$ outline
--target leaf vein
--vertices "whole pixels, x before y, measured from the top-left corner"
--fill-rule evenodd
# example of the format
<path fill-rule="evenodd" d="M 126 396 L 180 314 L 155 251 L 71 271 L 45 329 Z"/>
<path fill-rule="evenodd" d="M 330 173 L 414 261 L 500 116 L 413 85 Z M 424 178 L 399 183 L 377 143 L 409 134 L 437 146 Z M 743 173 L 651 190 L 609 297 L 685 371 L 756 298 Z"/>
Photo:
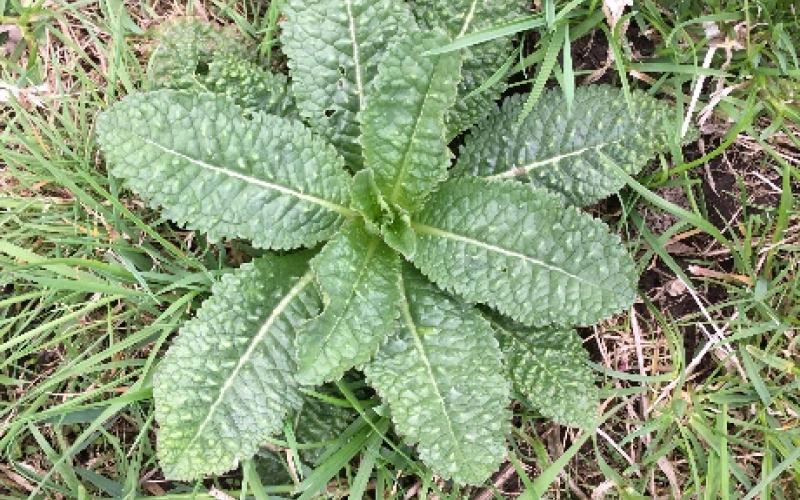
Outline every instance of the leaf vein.
<path fill-rule="evenodd" d="M 147 144 L 157 148 L 166 153 L 177 157 L 187 161 L 196 166 L 219 174 L 238 179 L 246 183 L 259 186 L 267 189 L 280 192 L 294 197 L 300 200 L 308 202 L 338 213 L 346 217 L 355 217 L 358 213 L 344 206 L 312 195 L 306 194 L 291 188 L 237 172 L 228 168 L 211 164 L 202 160 L 192 157 L 154 141 L 148 138 L 137 135 L 135 136 Z"/>

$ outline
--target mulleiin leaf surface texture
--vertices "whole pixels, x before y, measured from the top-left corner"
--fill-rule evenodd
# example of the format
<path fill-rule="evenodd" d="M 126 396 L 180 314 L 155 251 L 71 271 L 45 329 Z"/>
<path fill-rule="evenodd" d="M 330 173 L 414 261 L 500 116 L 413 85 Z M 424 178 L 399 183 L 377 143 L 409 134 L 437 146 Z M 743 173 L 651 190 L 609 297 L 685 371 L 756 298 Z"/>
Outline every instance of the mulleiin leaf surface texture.
<path fill-rule="evenodd" d="M 204 89 L 213 93 L 226 96 L 250 113 L 261 111 L 267 114 L 289 117 L 297 116 L 293 98 L 289 92 L 287 80 L 285 75 L 271 72 L 250 61 L 232 56 L 215 59 L 208 66 L 208 72 L 198 82 L 198 90 Z"/>
<path fill-rule="evenodd" d="M 479 93 L 472 93 L 489 79 L 503 64 L 513 51 L 513 39 L 509 36 L 463 49 L 463 70 L 456 103 L 448 113 L 448 139 L 471 127 L 495 108 L 494 102 L 498 100 L 506 87 L 504 79 Z M 523 0 L 415 0 L 410 2 L 412 10 L 422 28 L 443 30 L 453 39 L 519 19 L 529 13 L 530 2 Z"/>
<path fill-rule="evenodd" d="M 197 18 L 178 18 L 159 27 L 156 38 L 157 44 L 150 57 L 147 70 L 148 81 L 152 88 L 166 88 L 183 89 L 196 88 L 199 80 L 203 78 L 203 71 L 213 60 L 232 57 L 244 60 L 247 56 L 246 45 L 234 29 L 219 30 Z"/>
<path fill-rule="evenodd" d="M 569 328 L 548 327 L 536 328 L 526 327 L 495 316 L 490 320 L 499 340 L 504 356 L 509 378 L 517 395 L 540 412 L 544 416 L 561 424 L 591 429 L 597 420 L 600 397 L 596 384 L 596 379 L 588 363 L 589 356 L 576 332 Z"/>
<path fill-rule="evenodd" d="M 362 163 L 361 149 L 359 143 L 360 129 L 356 114 L 364 108 L 370 94 L 371 84 L 377 73 L 377 67 L 386 50 L 397 37 L 416 30 L 416 24 L 405 2 L 392 0 L 321 0 L 310 2 L 303 0 L 288 0 L 284 9 L 287 19 L 282 26 L 282 48 L 288 57 L 293 90 L 300 113 L 314 129 L 328 138 L 344 156 L 348 166 L 358 169 Z"/>
<path fill-rule="evenodd" d="M 455 100 L 460 69 L 460 56 L 456 53 L 433 56 L 422 55 L 425 50 L 446 44 L 447 38 L 426 33 L 414 33 L 396 43 L 388 52 L 378 68 L 378 75 L 373 82 L 377 92 L 371 96 L 359 118 L 362 123 L 365 164 L 374 171 L 374 181 L 387 203 L 399 206 L 411 213 L 421 206 L 429 192 L 446 177 L 451 157 L 445 137 L 444 119 L 446 111 Z"/>
<path fill-rule="evenodd" d="M 611 234 L 606 225 L 573 207 L 567 207 L 557 195 L 512 181 L 490 181 L 472 178 L 456 178 L 444 182 L 421 211 L 413 216 L 412 227 L 416 233 L 416 252 L 411 258 L 412 262 L 434 282 L 471 302 L 488 304 L 500 312 L 527 325 L 572 324 L 589 325 L 626 308 L 634 301 L 636 284 L 633 260 L 627 253 L 616 235 Z"/>
<path fill-rule="evenodd" d="M 572 112 L 568 112 L 563 93 L 558 90 L 547 91 L 521 125 L 517 122 L 527 96 L 516 95 L 506 99 L 501 108 L 476 127 L 465 140 L 452 175 L 469 175 L 498 179 L 518 179 L 560 194 L 572 205 L 585 206 L 614 193 L 624 186 L 624 181 L 603 165 L 598 152 L 605 154 L 629 174 L 636 174 L 656 153 L 668 150 L 674 114 L 667 104 L 639 91 L 633 92 L 630 109 L 622 90 L 607 85 L 577 86 Z"/>
<path fill-rule="evenodd" d="M 325 308 L 322 314 L 305 325 L 297 338 L 299 369 L 298 379 L 304 384 L 315 385 L 340 378 L 345 371 L 369 360 L 393 329 L 400 297 L 399 283 L 400 257 L 377 236 L 367 232 L 362 221 L 352 221 L 347 224 L 312 261 L 311 265 L 322 294 Z"/>
<path fill-rule="evenodd" d="M 171 479 L 192 480 L 208 474 L 221 474 L 235 467 L 240 461 L 251 457 L 267 437 L 279 431 L 288 412 L 301 406 L 302 397 L 295 379 L 296 366 L 294 343 L 296 331 L 301 324 L 318 313 L 320 305 L 306 258 L 302 253 L 291 256 L 260 258 L 223 277 L 212 289 L 212 296 L 204 302 L 196 317 L 185 324 L 157 370 L 154 380 L 159 459 L 166 476 Z"/>
<path fill-rule="evenodd" d="M 313 245 L 332 236 L 352 210 L 347 208 L 352 181 L 344 169 L 342 159 L 333 148 L 298 122 L 286 118 L 258 113 L 246 120 L 241 109 L 225 97 L 168 90 L 128 96 L 100 115 L 97 124 L 98 139 L 113 175 L 125 179 L 127 185 L 152 204 L 163 207 L 165 216 L 194 230 L 206 232 L 212 241 L 222 238 L 248 238 L 259 248 L 288 249 Z"/>
<path fill-rule="evenodd" d="M 281 116 L 296 115 L 293 98 L 290 94 L 285 75 L 271 72 L 254 62 L 246 44 L 230 31 L 217 31 L 211 26 L 189 17 L 169 23 L 162 29 L 148 66 L 148 76 L 151 87 L 192 90 L 199 92 L 205 91 L 226 96 L 250 112 L 260 111 Z"/>
<path fill-rule="evenodd" d="M 508 382 L 504 378 L 500 351 L 489 324 L 472 308 L 442 292 L 411 268 L 407 267 L 403 273 L 403 298 L 398 332 L 380 349 L 374 360 L 365 367 L 367 379 L 389 406 L 396 429 L 409 443 L 416 444 L 421 458 L 440 476 L 460 483 L 479 484 L 498 468 L 505 455 L 505 435 L 510 415 L 506 407 L 510 401 Z"/>

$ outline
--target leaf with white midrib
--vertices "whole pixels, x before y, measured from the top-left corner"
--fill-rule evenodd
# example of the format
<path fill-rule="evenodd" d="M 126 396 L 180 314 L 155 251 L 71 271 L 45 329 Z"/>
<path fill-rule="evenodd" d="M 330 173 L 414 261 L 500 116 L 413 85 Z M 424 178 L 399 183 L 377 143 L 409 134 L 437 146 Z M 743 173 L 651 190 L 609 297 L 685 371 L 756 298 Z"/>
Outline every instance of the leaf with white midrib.
<path fill-rule="evenodd" d="M 591 145 L 556 155 L 540 159 L 527 164 L 514 165 L 507 170 L 490 175 L 484 177 L 487 179 L 499 179 L 519 177 L 529 174 L 536 169 L 545 166 L 558 163 L 563 160 L 573 157 L 582 155 L 588 152 L 596 152 L 609 145 L 617 144 L 622 141 L 608 141 L 595 145 Z"/>
<path fill-rule="evenodd" d="M 522 252 L 511 250 L 495 244 L 488 243 L 476 237 L 471 237 L 416 222 L 412 222 L 412 228 L 420 234 L 424 234 L 443 238 L 464 243 L 471 246 L 479 247 L 488 251 L 524 261 L 534 266 L 539 266 L 563 275 L 566 277 L 579 281 L 589 286 L 604 289 L 608 291 L 612 291 L 600 283 L 596 283 L 578 275 L 572 273 L 562 267 L 551 264 L 545 261 L 526 254 Z"/>
<path fill-rule="evenodd" d="M 496 332 L 505 357 L 507 370 L 514 389 L 522 399 L 558 424 L 589 428 L 593 426 L 597 417 L 600 395 L 596 385 L 596 378 L 588 364 L 589 355 L 574 329 L 553 327 L 529 328 L 495 316 L 488 318 Z"/>
<path fill-rule="evenodd" d="M 668 104 L 640 91 L 633 91 L 631 107 L 620 89 L 606 85 L 577 86 L 574 95 L 573 109 L 568 109 L 563 93 L 559 90 L 547 90 L 532 112 L 526 116 L 523 123 L 518 123 L 526 98 L 523 94 L 506 98 L 502 106 L 475 127 L 465 139 L 452 175 L 478 176 L 490 179 L 514 179 L 561 194 L 568 202 L 577 206 L 586 206 L 619 190 L 625 183 L 600 160 L 600 153 L 608 155 L 629 174 L 635 174 L 658 153 L 668 151 L 671 140 L 673 114 Z"/>
<path fill-rule="evenodd" d="M 495 181 L 466 177 L 444 181 L 419 213 L 415 213 L 411 225 L 416 234 L 416 252 L 407 258 L 435 283 L 462 296 L 469 302 L 486 304 L 526 325 L 569 324 L 590 324 L 628 307 L 635 297 L 635 267 L 631 258 L 604 224 L 572 207 L 565 206 L 559 197 L 542 189 L 534 189 L 513 181 Z"/>
<path fill-rule="evenodd" d="M 305 385 L 317 385 L 340 378 L 348 370 L 369 360 L 393 329 L 400 292 L 396 284 L 400 263 L 399 255 L 384 244 L 379 237 L 367 232 L 362 221 L 355 220 L 345 225 L 337 236 L 313 259 L 311 265 L 325 303 L 323 314 L 304 325 L 297 337 L 298 363 L 298 380 Z"/>
<path fill-rule="evenodd" d="M 293 90 L 299 112 L 314 130 L 329 139 L 344 157 L 349 167 L 356 170 L 361 168 L 363 161 L 359 139 L 361 131 L 357 118 L 358 113 L 364 109 L 369 101 L 378 64 L 394 41 L 417 29 L 416 24 L 406 3 L 393 0 L 318 0 L 311 2 L 300 0 L 287 0 L 283 11 L 287 19 L 282 25 L 281 39 L 283 52 L 287 55 Z"/>
<path fill-rule="evenodd" d="M 367 379 L 389 406 L 397 431 L 411 444 L 416 444 L 421 458 L 440 476 L 460 483 L 479 484 L 498 468 L 505 454 L 505 432 L 507 424 L 508 384 L 502 375 L 501 353 L 488 323 L 470 307 L 440 291 L 407 265 L 400 285 L 403 292 L 398 330 L 364 369 Z"/>
<path fill-rule="evenodd" d="M 298 327 L 319 311 L 319 298 L 313 286 L 313 275 L 307 268 L 307 253 L 281 257 L 269 256 L 260 258 L 223 277 L 212 289 L 212 295 L 198 310 L 196 318 L 186 323 L 157 369 L 154 379 L 154 394 L 159 431 L 158 456 L 166 476 L 172 479 L 191 480 L 210 474 L 221 474 L 233 468 L 241 461 L 252 457 L 264 440 L 280 430 L 287 413 L 303 404 L 295 377 L 294 337 Z"/>
<path fill-rule="evenodd" d="M 343 160 L 330 145 L 295 120 L 261 113 L 245 118 L 242 110 L 225 97 L 210 94 L 168 90 L 129 95 L 100 115 L 97 124 L 98 140 L 112 174 L 125 180 L 126 184 L 153 205 L 163 206 L 165 216 L 189 228 L 206 232 L 211 241 L 227 238 L 248 238 L 257 248 L 288 249 L 314 245 L 331 237 L 346 218 L 356 214 L 349 206 L 352 180 L 345 170 Z"/>
<path fill-rule="evenodd" d="M 155 141 L 148 138 L 131 134 L 143 142 L 159 149 L 168 154 L 187 161 L 199 167 L 225 176 L 242 180 L 243 182 L 279 192 L 296 198 L 303 201 L 318 205 L 329 210 L 339 213 L 346 216 L 354 216 L 356 213 L 347 207 L 313 196 L 305 194 L 299 191 L 286 186 L 264 180 L 237 172 L 228 167 L 213 165 L 204 161 L 189 156 L 169 148 Z"/>
<path fill-rule="evenodd" d="M 199 437 L 203 436 L 209 424 L 212 420 L 219 406 L 224 403 L 226 395 L 234 385 L 237 378 L 244 366 L 250 363 L 255 351 L 263 341 L 267 333 L 274 324 L 276 320 L 285 310 L 291 301 L 295 299 L 312 281 L 313 275 L 309 272 L 299 279 L 295 285 L 291 288 L 275 307 L 260 327 L 255 335 L 249 343 L 246 350 L 241 356 L 233 370 L 223 383 L 215 400 L 208 408 L 206 416 L 183 448 L 189 451 Z"/>
<path fill-rule="evenodd" d="M 390 48 L 378 68 L 378 74 L 373 83 L 380 91 L 370 98 L 366 107 L 359 117 L 362 127 L 362 136 L 365 164 L 374 171 L 375 183 L 389 204 L 397 205 L 411 213 L 422 205 L 428 193 L 446 176 L 450 161 L 450 153 L 445 136 L 445 113 L 455 100 L 460 69 L 460 56 L 456 53 L 433 56 L 423 55 L 425 50 L 446 44 L 448 40 L 445 36 L 426 33 L 413 33 Z"/>

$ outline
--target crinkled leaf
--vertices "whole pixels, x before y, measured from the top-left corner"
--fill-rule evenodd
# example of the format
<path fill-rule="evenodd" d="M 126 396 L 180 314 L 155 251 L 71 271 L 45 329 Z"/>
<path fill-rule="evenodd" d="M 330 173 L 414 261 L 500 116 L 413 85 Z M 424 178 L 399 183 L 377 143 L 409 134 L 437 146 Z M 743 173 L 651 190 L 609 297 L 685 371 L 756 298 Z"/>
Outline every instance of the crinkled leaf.
<path fill-rule="evenodd" d="M 324 0 L 309 2 L 302 0 L 288 0 L 284 10 L 287 17 L 281 37 L 284 52 L 288 55 L 292 87 L 300 112 L 317 131 L 328 137 L 344 156 L 349 166 L 359 168 L 362 162 L 359 141 L 360 129 L 356 114 L 365 107 L 371 84 L 377 72 L 377 66 L 386 49 L 396 37 L 417 29 L 406 3 L 393 0 Z"/>
<path fill-rule="evenodd" d="M 167 217 L 192 229 L 206 232 L 211 240 L 236 237 L 247 238 L 260 248 L 286 249 L 313 245 L 330 237 L 342 223 L 343 216 L 353 212 L 348 208 L 351 179 L 344 169 L 342 159 L 333 148 L 296 121 L 260 113 L 246 120 L 240 108 L 223 97 L 167 90 L 127 96 L 102 114 L 97 121 L 98 140 L 113 174 L 126 180 L 127 185 L 154 205 L 162 206 Z"/>
<path fill-rule="evenodd" d="M 588 364 L 589 357 L 577 333 L 572 329 L 554 327 L 532 328 L 501 320 L 492 322 L 505 357 L 507 370 L 515 391 L 526 401 L 543 415 L 561 424 L 587 428 L 591 428 L 595 423 L 600 398 L 595 376 Z"/>
<path fill-rule="evenodd" d="M 453 175 L 471 175 L 493 178 L 521 179 L 561 194 L 572 204 L 583 206 L 608 196 L 624 186 L 624 181 L 603 165 L 596 152 L 602 151 L 630 174 L 636 173 L 657 153 L 668 149 L 671 121 L 674 114 L 668 105 L 642 92 L 633 92 L 633 105 L 631 114 L 621 89 L 604 85 L 576 87 L 572 114 L 568 113 L 562 91 L 547 91 L 521 125 L 516 124 L 527 96 L 512 96 L 504 102 L 503 107 L 474 129 L 462 148 Z"/>
<path fill-rule="evenodd" d="M 389 220 L 393 217 L 392 208 L 387 202 L 377 186 L 374 177 L 374 171 L 370 168 L 366 168 L 354 174 L 353 183 L 353 187 L 351 191 L 351 208 L 357 211 L 363 216 L 367 229 L 374 234 L 381 234 L 381 227 L 385 221 Z"/>
<path fill-rule="evenodd" d="M 147 75 L 151 86 L 155 88 L 166 88 L 181 89 L 196 88 L 199 81 L 204 78 L 210 63 L 217 58 L 232 57 L 246 58 L 245 46 L 233 28 L 219 31 L 207 23 L 195 18 L 181 18 L 161 25 L 157 38 L 157 44 L 150 57 Z"/>
<path fill-rule="evenodd" d="M 320 288 L 325 305 L 323 313 L 302 328 L 297 338 L 299 372 L 297 379 L 308 386 L 338 379 L 349 369 L 369 360 L 393 329 L 400 293 L 397 282 L 400 266 L 399 256 L 382 242 L 380 237 L 368 233 L 361 221 L 352 221 L 312 260 L 311 265 Z"/>
<path fill-rule="evenodd" d="M 374 171 L 375 183 L 389 204 L 394 204 L 412 212 L 422 205 L 427 194 L 446 177 L 451 157 L 445 137 L 444 117 L 446 111 L 454 102 L 460 69 L 460 56 L 454 52 L 437 56 L 423 56 L 423 51 L 448 43 L 447 38 L 424 33 L 414 33 L 396 43 L 388 52 L 378 67 L 378 74 L 373 83 L 375 91 L 360 115 L 365 164 Z"/>
<path fill-rule="evenodd" d="M 364 368 L 369 382 L 389 405 L 396 430 L 410 443 L 417 444 L 420 457 L 440 476 L 461 483 L 480 484 L 498 468 L 505 455 L 505 434 L 508 424 L 509 386 L 504 376 L 499 347 L 489 324 L 473 309 L 438 290 L 416 272 L 406 268 L 403 274 L 404 301 L 401 306 L 400 328 L 379 351 L 374 360 Z"/>
<path fill-rule="evenodd" d="M 395 204 L 388 203 L 375 182 L 373 170 L 369 168 L 365 168 L 357 173 L 354 177 L 351 195 L 351 207 L 363 215 L 367 231 L 373 234 L 380 235 L 388 246 L 406 256 L 410 256 L 415 252 L 416 238 L 410 224 L 409 212 Z"/>
<path fill-rule="evenodd" d="M 383 225 L 381 233 L 386 244 L 396 251 L 407 257 L 413 256 L 416 251 L 416 235 L 411 226 L 411 219 L 409 214 L 403 209 L 399 207 L 395 207 L 392 219 Z"/>
<path fill-rule="evenodd" d="M 156 404 L 156 419 L 159 425 L 158 453 L 166 478 L 192 481 L 207 474 L 221 474 L 235 467 L 240 461 L 252 457 L 266 438 L 280 430 L 287 413 L 301 404 L 302 398 L 294 377 L 296 369 L 294 339 L 298 326 L 319 312 L 319 299 L 313 285 L 313 278 L 307 267 L 307 257 L 302 254 L 284 257 L 266 257 L 258 259 L 223 277 L 212 289 L 212 295 L 200 308 L 196 317 L 185 324 L 157 370 L 154 380 L 154 396 Z"/>
<path fill-rule="evenodd" d="M 226 96 L 249 112 L 261 112 L 283 116 L 293 116 L 297 114 L 292 97 L 289 93 L 286 76 L 279 73 L 272 73 L 249 61 L 235 57 L 225 57 L 216 59 L 208 65 L 208 72 L 198 84 L 199 88 L 218 94 Z"/>
<path fill-rule="evenodd" d="M 164 24 L 158 39 L 158 44 L 151 57 L 148 75 L 152 87 L 204 91 L 224 95 L 250 112 L 260 111 L 281 116 L 293 116 L 297 114 L 292 97 L 289 93 L 286 77 L 282 74 L 270 72 L 252 61 L 246 47 L 232 30 L 218 31 L 209 25 L 190 18 Z"/>
<path fill-rule="evenodd" d="M 567 324 L 591 324 L 628 307 L 635 297 L 636 282 L 633 262 L 616 235 L 611 234 L 606 225 L 573 207 L 567 207 L 557 195 L 510 181 L 491 181 L 473 178 L 458 178 L 446 181 L 413 220 L 412 225 L 417 234 L 416 249 L 412 262 L 437 284 L 462 296 L 468 301 L 488 304 L 504 314 L 528 325 Z"/>
<path fill-rule="evenodd" d="M 495 107 L 493 103 L 498 100 L 506 88 L 505 79 L 483 91 L 470 96 L 471 93 L 489 79 L 503 64 L 513 51 L 513 38 L 505 37 L 463 49 L 463 71 L 456 104 L 448 113 L 448 139 L 467 129 L 482 119 Z M 522 17 L 529 13 L 530 2 L 525 0 L 415 0 L 411 2 L 412 9 L 421 27 L 425 29 L 443 29 L 454 39 L 467 34 L 491 28 Z"/>

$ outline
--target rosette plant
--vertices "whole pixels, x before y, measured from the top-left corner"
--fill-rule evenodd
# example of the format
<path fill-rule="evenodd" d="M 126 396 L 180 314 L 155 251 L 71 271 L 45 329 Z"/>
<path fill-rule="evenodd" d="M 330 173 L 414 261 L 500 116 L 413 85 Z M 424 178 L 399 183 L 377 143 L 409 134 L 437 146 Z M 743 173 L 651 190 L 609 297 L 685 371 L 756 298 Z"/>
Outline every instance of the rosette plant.
<path fill-rule="evenodd" d="M 531 113 L 522 115 L 526 96 L 517 95 L 495 104 L 506 87 L 502 81 L 483 88 L 514 48 L 505 38 L 458 50 L 439 50 L 456 38 L 526 14 L 524 1 L 288 0 L 280 45 L 288 59 L 289 77 L 265 69 L 228 36 L 191 23 L 169 31 L 150 59 L 150 90 L 128 96 L 100 115 L 95 129 L 110 172 L 175 223 L 206 234 L 209 240 L 244 239 L 266 253 L 222 277 L 192 319 L 184 324 L 153 377 L 159 456 L 166 477 L 187 480 L 225 472 L 252 456 L 304 402 L 303 388 L 338 380 L 351 369 L 360 370 L 383 403 L 396 431 L 440 477 L 466 485 L 484 482 L 504 460 L 512 395 L 561 423 L 591 427 L 598 394 L 574 325 L 590 325 L 632 305 L 636 292 L 635 263 L 609 227 L 579 209 L 618 190 L 624 183 L 608 169 L 608 158 L 631 174 L 667 144 L 668 107 L 637 91 L 628 99 L 608 85 L 577 88 L 569 111 L 559 91 L 546 92 Z M 474 124 L 453 162 L 449 142 Z"/>

